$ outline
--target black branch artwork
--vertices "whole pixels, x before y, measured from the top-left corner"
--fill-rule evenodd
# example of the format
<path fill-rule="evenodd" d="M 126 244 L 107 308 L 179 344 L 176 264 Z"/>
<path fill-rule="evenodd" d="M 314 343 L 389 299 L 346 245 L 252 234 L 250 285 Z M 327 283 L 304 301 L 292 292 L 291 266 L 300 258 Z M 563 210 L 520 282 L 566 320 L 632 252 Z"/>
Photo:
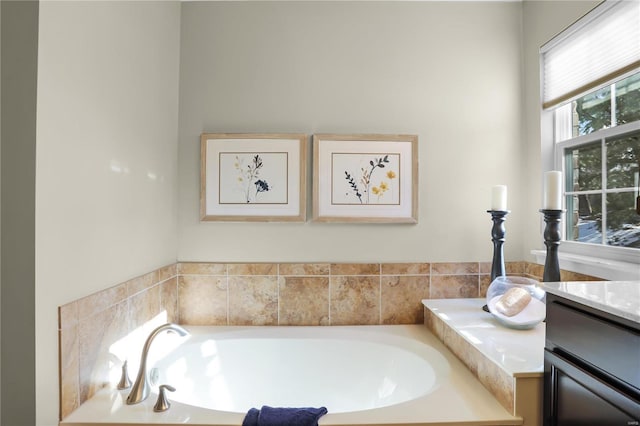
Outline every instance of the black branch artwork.
<path fill-rule="evenodd" d="M 259 154 L 251 157 L 251 163 L 244 167 L 243 166 L 243 159 L 236 155 L 236 168 L 239 174 L 238 180 L 244 187 L 245 202 L 248 204 L 256 200 L 259 193 L 270 191 L 272 188 L 265 179 L 260 179 L 260 172 L 264 165 L 263 161 Z M 251 192 L 252 185 L 255 186 L 255 193 Z"/>
<path fill-rule="evenodd" d="M 369 162 L 370 169 L 362 167 L 360 170 L 361 174 L 358 183 L 356 180 L 348 171 L 345 171 L 345 178 L 352 191 L 356 196 L 361 204 L 370 204 L 370 195 L 372 192 L 379 197 L 388 189 L 388 185 L 382 181 L 379 186 L 371 187 L 373 173 L 378 168 L 383 169 L 390 162 L 388 154 L 381 157 L 372 159 Z M 395 172 L 390 171 L 386 174 L 389 179 L 393 179 L 396 177 Z M 363 199 L 363 195 L 366 195 L 366 200 Z"/>
<path fill-rule="evenodd" d="M 362 202 L 362 195 L 359 191 L 358 187 L 353 177 L 346 171 L 345 172 L 346 178 L 350 186 L 357 197 L 359 200 L 361 204 Z"/>

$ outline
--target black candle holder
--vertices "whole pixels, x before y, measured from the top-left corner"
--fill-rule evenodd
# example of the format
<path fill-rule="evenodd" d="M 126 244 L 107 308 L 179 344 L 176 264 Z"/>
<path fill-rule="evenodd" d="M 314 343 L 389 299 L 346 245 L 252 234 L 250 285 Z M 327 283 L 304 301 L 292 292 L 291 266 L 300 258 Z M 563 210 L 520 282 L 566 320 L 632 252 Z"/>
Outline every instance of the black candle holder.
<path fill-rule="evenodd" d="M 544 220 L 546 224 L 544 232 L 544 237 L 546 249 L 546 256 L 543 277 L 543 282 L 554 282 L 561 281 L 558 254 L 558 248 L 560 244 L 561 236 L 561 227 L 560 227 L 563 210 L 545 209 L 541 209 L 540 211 L 544 216 Z"/>
<path fill-rule="evenodd" d="M 491 234 L 494 248 L 491 271 L 491 283 L 499 276 L 506 276 L 503 250 L 503 245 L 505 241 L 506 227 L 505 229 L 504 222 L 509 211 L 507 210 L 487 210 L 487 212 L 491 214 L 493 223 Z M 482 308 L 484 311 L 489 312 L 488 306 L 485 304 Z"/>
<path fill-rule="evenodd" d="M 492 217 L 493 225 L 491 233 L 493 245 L 494 246 L 491 273 L 491 281 L 492 281 L 499 276 L 505 276 L 505 268 L 503 250 L 503 245 L 505 241 L 506 228 L 505 227 L 504 222 L 509 211 L 497 210 L 486 210 Z"/>

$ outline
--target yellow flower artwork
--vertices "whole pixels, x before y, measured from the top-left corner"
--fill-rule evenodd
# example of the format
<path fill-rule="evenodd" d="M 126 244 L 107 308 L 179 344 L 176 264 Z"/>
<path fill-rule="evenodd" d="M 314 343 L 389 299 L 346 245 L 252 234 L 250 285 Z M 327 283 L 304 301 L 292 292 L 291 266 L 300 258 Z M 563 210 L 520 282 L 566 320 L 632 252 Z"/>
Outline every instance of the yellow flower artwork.
<path fill-rule="evenodd" d="M 339 159 L 334 159 L 334 167 L 344 171 L 344 181 L 346 185 L 342 204 L 397 204 L 398 184 L 396 171 L 391 168 L 398 168 L 400 157 L 396 154 L 383 154 L 374 157 L 363 155 L 342 153 L 338 155 Z M 379 184 L 374 186 L 373 181 L 378 179 L 382 169 L 388 169 L 384 175 L 388 180 L 381 180 Z"/>

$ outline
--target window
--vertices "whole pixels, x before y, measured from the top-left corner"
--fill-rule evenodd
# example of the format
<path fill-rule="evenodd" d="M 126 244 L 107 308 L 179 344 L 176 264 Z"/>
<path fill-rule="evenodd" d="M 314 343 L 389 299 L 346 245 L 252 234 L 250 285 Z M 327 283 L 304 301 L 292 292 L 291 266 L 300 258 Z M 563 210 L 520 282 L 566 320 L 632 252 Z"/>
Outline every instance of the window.
<path fill-rule="evenodd" d="M 627 78 L 583 96 L 556 109 L 556 157 L 562 160 L 565 174 L 566 240 L 579 242 L 640 249 L 640 215 L 637 209 L 640 202 L 638 188 L 640 177 L 640 81 L 640 72 Z"/>
<path fill-rule="evenodd" d="M 541 53 L 543 119 L 543 128 L 554 129 L 543 135 L 543 151 L 548 155 L 546 163 L 565 173 L 564 206 L 566 210 L 564 221 L 564 241 L 561 247 L 561 264 L 563 252 L 568 258 L 584 256 L 587 267 L 576 270 L 611 279 L 626 279 L 593 272 L 594 265 L 615 264 L 614 270 L 621 265 L 632 274 L 621 276 L 637 280 L 640 275 L 640 115 L 640 2 L 607 0 L 557 36 L 541 48 Z"/>

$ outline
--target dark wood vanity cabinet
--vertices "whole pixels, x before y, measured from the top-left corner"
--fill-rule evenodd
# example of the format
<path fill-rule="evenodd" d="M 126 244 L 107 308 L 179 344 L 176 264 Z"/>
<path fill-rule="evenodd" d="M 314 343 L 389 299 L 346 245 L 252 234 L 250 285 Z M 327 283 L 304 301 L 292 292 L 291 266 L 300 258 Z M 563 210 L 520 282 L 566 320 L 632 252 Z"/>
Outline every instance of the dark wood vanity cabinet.
<path fill-rule="evenodd" d="M 544 360 L 544 426 L 640 426 L 640 325 L 633 321 L 604 312 L 556 295 L 547 293 L 546 334 Z"/>

